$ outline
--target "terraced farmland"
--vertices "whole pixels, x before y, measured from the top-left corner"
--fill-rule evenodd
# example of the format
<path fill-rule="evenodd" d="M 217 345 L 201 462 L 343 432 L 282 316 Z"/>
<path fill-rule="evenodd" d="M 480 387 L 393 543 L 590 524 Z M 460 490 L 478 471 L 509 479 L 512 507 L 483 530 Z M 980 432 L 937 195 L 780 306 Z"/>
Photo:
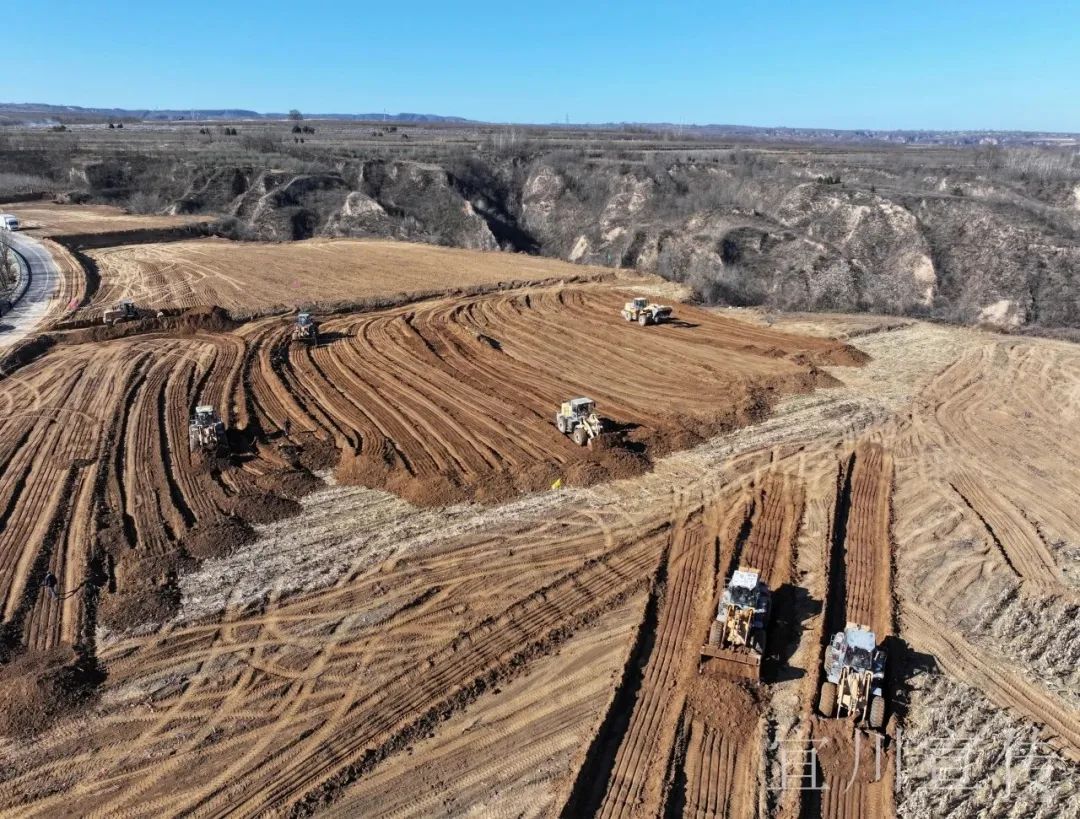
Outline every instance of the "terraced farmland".
<path fill-rule="evenodd" d="M 656 281 L 520 258 L 376 243 L 305 242 L 276 248 L 201 241 L 167 245 L 198 277 L 169 274 L 160 244 L 102 251 L 97 303 L 129 292 L 169 309 L 226 302 L 234 317 L 218 322 L 210 310 L 122 327 L 111 338 L 58 328 L 0 377 L 0 704 L 4 711 L 0 811 L 14 815 L 260 815 L 869 816 L 986 815 L 1018 803 L 1047 815 L 1067 814 L 1080 759 L 1076 615 L 1080 526 L 1075 499 L 1080 352 L 1068 344 L 862 317 L 852 342 L 825 337 L 854 327 L 852 317 L 785 319 L 675 305 L 675 322 L 646 328 L 624 322 L 617 309 L 633 293 L 664 292 Z M 873 732 L 815 714 L 824 644 L 849 619 L 867 624 L 890 646 L 888 725 Z M 699 655 L 725 582 L 739 564 L 759 568 L 775 596 L 759 686 L 718 676 Z M 923 767 L 941 724 L 978 743 L 972 770 L 983 786 L 957 798 L 941 797 Z M 372 301 L 323 312 L 319 345 L 292 342 L 289 315 L 266 315 L 294 276 L 308 292 Z M 581 393 L 595 399 L 617 434 L 606 446 L 577 447 L 551 423 L 558 402 Z M 197 404 L 214 405 L 228 429 L 227 453 L 188 452 L 187 417 Z M 1025 741 L 1050 760 L 1043 778 L 1004 779 L 1005 743 Z M 379 261 L 370 278 L 349 278 L 348 266 L 360 254 Z M 62 293 L 89 293 L 69 258 Z M 318 255 L 341 271 L 319 282 Z"/>

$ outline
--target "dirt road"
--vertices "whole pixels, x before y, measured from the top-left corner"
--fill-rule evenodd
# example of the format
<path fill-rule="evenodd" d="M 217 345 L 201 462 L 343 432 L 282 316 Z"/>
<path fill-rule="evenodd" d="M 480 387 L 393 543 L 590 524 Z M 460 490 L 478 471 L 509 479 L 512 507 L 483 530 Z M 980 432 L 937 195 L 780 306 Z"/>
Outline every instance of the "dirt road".
<path fill-rule="evenodd" d="M 62 278 L 60 271 L 52 255 L 40 242 L 29 236 L 14 232 L 7 232 L 6 238 L 13 250 L 21 256 L 23 269 L 28 279 L 19 296 L 14 302 L 12 309 L 0 316 L 0 354 L 22 341 L 41 327 L 55 306 L 55 299 L 59 296 Z"/>

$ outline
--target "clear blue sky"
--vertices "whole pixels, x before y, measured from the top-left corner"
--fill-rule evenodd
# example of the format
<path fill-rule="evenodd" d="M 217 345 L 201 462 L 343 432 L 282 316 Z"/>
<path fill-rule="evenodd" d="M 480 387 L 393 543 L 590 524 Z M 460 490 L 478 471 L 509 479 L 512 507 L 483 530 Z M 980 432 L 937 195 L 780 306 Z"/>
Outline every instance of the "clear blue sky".
<path fill-rule="evenodd" d="M 316 112 L 406 111 L 455 115 L 494 121 L 555 122 L 655 121 L 856 128 L 1016 129 L 1080 131 L 1080 2 L 1017 2 L 952 0 L 892 2 L 640 2 L 472 2 L 293 0 L 128 0 L 31 0 L 10 5 L 3 13 L 4 61 L 0 101 L 142 108 L 238 108 Z"/>

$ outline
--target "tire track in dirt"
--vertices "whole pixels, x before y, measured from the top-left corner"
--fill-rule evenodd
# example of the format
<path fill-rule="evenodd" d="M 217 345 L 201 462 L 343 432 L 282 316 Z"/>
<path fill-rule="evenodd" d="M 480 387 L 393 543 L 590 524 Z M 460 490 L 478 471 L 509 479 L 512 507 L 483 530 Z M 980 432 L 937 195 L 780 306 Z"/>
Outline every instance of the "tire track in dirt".
<path fill-rule="evenodd" d="M 757 814 L 760 789 L 764 780 L 762 739 L 763 719 L 773 692 L 768 678 L 758 687 L 723 676 L 709 660 L 701 668 L 699 677 L 692 682 L 683 719 L 689 724 L 688 741 L 668 804 L 686 815 L 697 817 L 739 817 Z M 741 525 L 735 517 L 728 526 L 730 534 L 720 552 L 706 619 L 699 616 L 694 635 L 703 643 L 724 587 L 734 570 L 741 566 L 756 567 L 774 595 L 769 631 L 774 642 L 777 638 L 777 622 L 793 618 L 793 612 L 784 611 L 777 590 L 792 582 L 796 545 L 803 516 L 804 497 L 802 480 L 777 468 L 766 471 L 744 507 Z M 777 652 L 777 647 L 766 645 L 766 654 Z"/>
<path fill-rule="evenodd" d="M 310 601 L 295 600 L 261 627 L 254 622 L 227 629 L 193 626 L 190 639 L 171 635 L 159 645 L 164 668 L 181 668 L 195 660 L 202 669 L 183 689 L 181 704 L 161 712 L 157 727 L 142 733 L 143 741 L 121 743 L 126 758 L 112 776 L 88 778 L 76 794 L 82 805 L 110 805 L 109 811 L 128 811 L 139 805 L 168 812 L 190 809 L 200 798 L 215 804 L 278 782 L 274 767 L 324 764 L 322 740 L 350 743 L 360 726 L 375 727 L 393 712 L 403 719 L 412 712 L 408 703 L 398 712 L 395 704 L 422 691 L 442 697 L 460 657 L 488 658 L 497 674 L 517 674 L 516 651 L 490 656 L 494 643 L 518 644 L 535 632 L 561 635 L 594 607 L 623 594 L 619 589 L 641 588 L 655 570 L 660 545 L 666 538 L 666 520 L 649 529 L 619 521 L 609 536 L 598 537 L 593 512 L 568 529 L 563 521 L 521 530 L 516 539 L 532 545 L 538 578 L 560 566 L 572 569 L 539 595 L 529 594 L 510 621 L 503 623 L 497 611 L 476 626 L 457 634 L 448 650 L 439 647 L 454 634 L 447 631 L 446 618 L 455 600 L 481 601 L 480 589 L 497 593 L 503 584 L 493 584 L 493 555 L 526 594 L 533 590 L 512 557 L 506 558 L 506 537 L 487 538 L 466 550 L 460 543 L 446 546 L 446 557 L 476 565 L 475 579 L 450 563 L 430 562 L 432 569 L 398 570 L 399 583 L 430 590 L 430 583 L 458 584 L 451 594 L 420 595 L 419 608 L 404 607 L 389 620 L 373 620 L 361 633 L 370 635 L 357 643 L 357 619 L 378 597 L 378 570 L 362 586 L 347 585 Z M 279 654 L 278 665 L 290 654 L 297 654 L 310 688 L 301 706 L 260 713 L 258 703 L 288 703 L 295 697 L 240 671 L 251 666 L 246 660 L 260 645 Z M 169 760 L 213 772 L 197 791 L 172 792 L 154 760 L 162 747 L 170 747 Z M 154 664 L 127 657 L 119 645 L 120 658 L 106 657 L 115 676 L 121 677 L 131 669 L 142 675 Z M 68 764 L 102 766 L 101 755 L 69 754 Z M 113 730 L 125 732 L 146 722 L 118 713 Z M 322 623 L 341 623 L 342 643 L 328 642 Z M 264 638 L 274 621 L 288 628 L 282 644 Z M 428 646 L 441 658 L 432 668 L 415 649 Z M 181 748 L 168 742 L 181 725 L 191 732 Z M 309 666 L 310 658 L 329 646 L 323 660 Z M 255 661 L 265 668 L 274 664 L 271 654 Z M 101 802 L 118 794 L 131 794 L 131 800 Z M 45 813 L 55 802 L 46 799 L 35 808 Z M 483 691 L 466 686 L 465 700 Z M 313 738 L 310 753 L 304 749 L 304 736 Z M 216 797 L 206 793 L 218 783 L 222 789 Z M 592 553 L 600 557 L 582 565 L 583 556 Z M 371 672 L 357 674 L 360 659 Z M 257 746 L 272 737 L 271 745 Z"/>
<path fill-rule="evenodd" d="M 865 439 L 858 441 L 848 461 L 841 466 L 833 540 L 823 646 L 850 621 L 873 629 L 878 645 L 888 644 L 894 629 L 892 586 L 891 496 L 893 477 L 893 456 L 879 443 Z M 862 816 L 890 816 L 895 813 L 893 793 L 893 752 L 887 741 L 879 746 L 876 735 L 854 725 L 853 718 L 828 719 L 815 714 L 810 723 L 810 740 L 821 775 L 822 789 L 807 793 L 803 810 L 832 819 Z M 826 679 L 819 662 L 817 692 Z M 891 664 L 902 662 L 902 657 L 889 657 Z M 887 677 L 896 673 L 887 668 Z M 889 687 L 888 698 L 895 694 Z"/>
<path fill-rule="evenodd" d="M 699 583 L 704 579 L 715 536 L 702 519 L 702 509 L 675 523 L 667 555 L 666 580 L 663 589 L 663 603 L 659 612 L 655 642 L 644 670 L 634 709 L 615 757 L 606 791 L 597 811 L 599 817 L 627 816 L 636 811 L 657 812 L 662 804 L 666 764 L 673 746 L 683 693 L 678 690 L 680 678 L 685 679 L 687 667 L 692 658 L 686 649 L 693 647 L 685 639 L 693 619 L 694 602 L 699 593 Z"/>
<path fill-rule="evenodd" d="M 395 745 L 419 730 L 445 708 L 456 710 L 542 645 L 556 641 L 624 597 L 652 574 L 648 567 L 655 565 L 654 538 L 645 538 L 536 593 L 489 622 L 483 623 L 403 676 L 395 688 L 374 692 L 358 700 L 343 720 L 332 722 L 304 742 L 312 747 L 291 760 L 262 765 L 256 777 L 244 777 L 257 792 L 243 803 L 243 811 L 254 814 L 278 805 L 306 803 L 312 807 L 352 780 L 385 751 L 379 751 L 379 746 Z M 221 800 L 219 796 L 201 809 Z"/>
<path fill-rule="evenodd" d="M 759 417 L 779 393 L 810 390 L 818 377 L 809 361 L 856 363 L 858 356 L 843 345 L 755 330 L 752 341 L 741 336 L 742 327 L 703 311 L 693 313 L 693 330 L 662 325 L 645 332 L 617 316 L 622 295 L 609 286 L 574 285 L 428 301 L 385 311 L 328 319 L 322 326 L 328 341 L 314 350 L 290 350 L 287 360 L 276 364 L 265 354 L 250 375 L 254 416 L 269 419 L 288 417 L 329 445 L 345 447 L 338 479 L 387 490 L 423 505 L 471 499 L 495 501 L 548 486 L 557 477 L 580 484 L 641 472 L 653 455 L 692 445 L 712 435 Z M 601 412 L 627 428 L 628 450 L 590 451 L 576 447 L 550 422 L 560 402 L 581 393 L 597 399 Z M 266 323 L 252 341 L 270 350 L 281 344 L 285 330 L 280 323 Z M 607 364 L 616 354 L 623 363 L 617 372 Z"/>
<path fill-rule="evenodd" d="M 1025 717 L 1041 727 L 1043 740 L 1060 751 L 1069 759 L 1080 764 L 1080 716 L 1058 698 L 1019 676 L 1000 660 L 996 661 L 972 647 L 959 633 L 941 624 L 945 618 L 933 617 L 914 606 L 905 606 L 902 619 L 905 633 L 915 648 L 931 653 L 946 672 L 982 692 L 992 701 Z"/>

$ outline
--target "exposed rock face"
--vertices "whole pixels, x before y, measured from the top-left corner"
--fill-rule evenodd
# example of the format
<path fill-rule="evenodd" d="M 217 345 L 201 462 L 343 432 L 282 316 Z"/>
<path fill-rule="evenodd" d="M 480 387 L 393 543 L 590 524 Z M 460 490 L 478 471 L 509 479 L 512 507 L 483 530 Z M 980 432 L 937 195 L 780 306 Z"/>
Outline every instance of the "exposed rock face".
<path fill-rule="evenodd" d="M 982 324 L 1001 329 L 1013 329 L 1024 323 L 1023 311 L 1016 302 L 1004 298 L 984 307 L 978 314 L 978 320 Z"/>
<path fill-rule="evenodd" d="M 67 175 L 87 183 L 99 198 L 118 198 L 168 177 L 173 211 L 231 214 L 241 237 L 287 240 L 315 235 L 388 237 L 470 248 L 538 253 L 578 262 L 648 270 L 689 285 L 702 299 L 792 309 L 868 310 L 924 314 L 973 323 L 1080 327 L 1080 186 L 1072 179 L 1037 178 L 949 167 L 906 169 L 898 157 L 851 155 L 851 165 L 822 164 L 815 155 L 738 149 L 709 160 L 656 158 L 624 162 L 557 152 L 520 156 L 457 153 L 422 162 L 393 159 L 350 159 L 316 172 L 237 165 L 179 163 L 162 168 L 162 159 L 103 160 L 73 165 Z"/>
<path fill-rule="evenodd" d="M 493 250 L 499 246 L 486 221 L 454 185 L 451 177 L 445 169 L 435 165 L 406 162 L 386 162 L 377 161 L 364 164 L 360 182 L 364 192 L 387 212 L 398 219 L 393 234 L 398 238 L 450 245 L 472 249 Z"/>

